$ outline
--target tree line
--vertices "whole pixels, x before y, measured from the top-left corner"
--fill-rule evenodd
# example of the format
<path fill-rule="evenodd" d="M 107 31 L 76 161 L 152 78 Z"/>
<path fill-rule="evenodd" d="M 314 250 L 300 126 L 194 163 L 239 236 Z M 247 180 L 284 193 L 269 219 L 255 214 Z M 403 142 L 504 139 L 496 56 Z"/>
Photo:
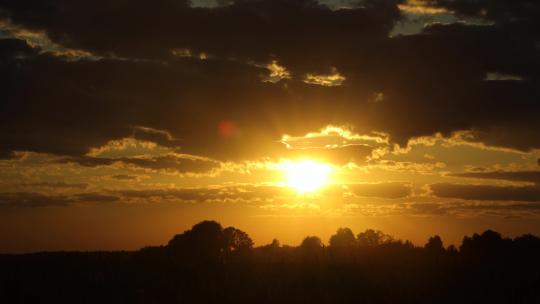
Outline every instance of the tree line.
<path fill-rule="evenodd" d="M 266 245 L 256 247 L 247 233 L 233 227 L 224 228 L 216 221 L 204 221 L 173 237 L 165 246 L 146 247 L 134 252 L 64 252 L 17 255 L 0 255 L 0 303 L 281 303 L 516 303 L 540 303 L 540 237 L 528 234 L 513 238 L 507 238 L 492 230 L 464 237 L 460 246 L 445 246 L 440 236 L 432 236 L 422 247 L 397 239 L 380 231 L 369 229 L 355 235 L 350 228 L 339 228 L 325 246 L 319 237 L 307 235 L 298 246 L 281 245 L 277 239 Z"/>

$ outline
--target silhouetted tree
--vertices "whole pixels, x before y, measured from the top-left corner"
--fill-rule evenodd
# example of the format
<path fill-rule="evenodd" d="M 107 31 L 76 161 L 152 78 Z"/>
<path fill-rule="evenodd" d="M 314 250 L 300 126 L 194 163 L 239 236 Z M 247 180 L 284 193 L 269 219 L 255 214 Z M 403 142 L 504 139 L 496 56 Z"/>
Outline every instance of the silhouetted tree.
<path fill-rule="evenodd" d="M 281 246 L 279 240 L 275 239 L 273 239 L 272 243 L 267 246 L 270 246 L 272 248 L 279 248 Z"/>
<path fill-rule="evenodd" d="M 355 240 L 350 229 L 340 228 L 330 239 L 330 246 L 325 247 L 319 237 L 307 236 L 298 247 L 282 245 L 275 239 L 271 244 L 255 248 L 247 233 L 233 227 L 223 229 L 219 223 L 205 220 L 171 239 L 167 246 L 147 247 L 135 252 L 68 252 L 15 255 L 0 255 L 0 303 L 374 303 L 540 303 L 540 238 L 528 234 L 510 240 L 491 230 L 465 238 L 459 252 L 452 245 L 444 252 L 442 240 L 437 236 L 431 237 L 424 247 L 416 247 L 409 241 L 394 240 L 380 231 L 366 230 Z"/>
<path fill-rule="evenodd" d="M 524 250 L 538 250 L 540 247 L 540 238 L 535 236 L 531 234 L 525 234 L 514 239 L 514 242 L 519 249 Z"/>
<path fill-rule="evenodd" d="M 460 253 L 459 252 L 455 245 L 449 245 L 446 250 L 448 251 L 446 252 L 448 252 L 455 255 L 456 254 Z"/>
<path fill-rule="evenodd" d="M 323 246 L 322 242 L 320 238 L 316 236 L 309 236 L 305 237 L 300 246 L 301 249 L 307 251 L 320 250 Z"/>
<path fill-rule="evenodd" d="M 329 242 L 329 246 L 332 248 L 347 248 L 354 247 L 356 244 L 356 240 L 352 231 L 348 228 L 339 228 L 335 234 L 331 236 Z"/>
<path fill-rule="evenodd" d="M 239 250 L 244 250 L 251 249 L 253 245 L 253 242 L 247 233 L 233 227 L 228 227 L 223 230 L 223 235 L 225 243 L 225 248 L 227 252 Z"/>
<path fill-rule="evenodd" d="M 176 235 L 168 242 L 168 247 L 179 256 L 196 260 L 219 261 L 226 246 L 225 238 L 224 238 L 221 225 L 214 221 L 203 221 L 193 226 L 191 230 L 186 231 L 182 234 Z"/>
<path fill-rule="evenodd" d="M 299 248 L 301 253 L 304 260 L 309 261 L 318 260 L 322 257 L 323 251 L 323 246 L 322 242 L 320 238 L 316 236 L 307 236 L 302 242 Z"/>
<path fill-rule="evenodd" d="M 425 244 L 424 248 L 425 248 L 432 251 L 444 251 L 443 243 L 441 239 L 438 235 L 436 235 L 434 236 L 429 238 L 428 242 Z"/>
<path fill-rule="evenodd" d="M 270 244 L 264 245 L 258 248 L 260 248 L 268 251 L 273 250 L 278 250 L 281 246 L 280 242 L 276 239 L 273 239 L 273 240 Z"/>
<path fill-rule="evenodd" d="M 500 233 L 491 230 L 487 230 L 480 235 L 475 233 L 472 237 L 465 236 L 460 247 L 460 252 L 467 256 L 480 258 L 486 256 L 494 257 L 504 254 L 506 245 L 512 240 L 507 239 L 503 239 Z"/>
<path fill-rule="evenodd" d="M 356 240 L 354 235 L 350 228 L 339 228 L 336 232 L 336 234 L 332 235 L 329 240 L 329 245 L 328 250 L 329 254 L 333 257 L 335 262 L 348 262 L 351 258 L 355 251 L 354 249 L 356 246 Z"/>
<path fill-rule="evenodd" d="M 389 235 L 383 233 L 382 231 L 370 229 L 367 229 L 367 230 L 357 235 L 357 244 L 360 246 L 376 246 L 393 241 L 393 238 Z"/>

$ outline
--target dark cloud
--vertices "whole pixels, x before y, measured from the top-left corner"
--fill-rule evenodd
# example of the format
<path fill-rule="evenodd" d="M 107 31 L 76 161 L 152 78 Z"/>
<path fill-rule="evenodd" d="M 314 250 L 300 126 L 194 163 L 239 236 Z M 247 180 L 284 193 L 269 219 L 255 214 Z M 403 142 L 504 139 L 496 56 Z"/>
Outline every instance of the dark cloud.
<path fill-rule="evenodd" d="M 516 181 L 531 182 L 540 185 L 540 171 L 517 171 L 513 172 L 509 171 L 497 171 L 493 172 L 474 172 L 458 173 L 450 174 L 450 176 L 471 178 L 488 179 L 495 179 L 512 181 Z"/>
<path fill-rule="evenodd" d="M 468 200 L 482 200 L 505 201 L 517 201 L 540 202 L 540 188 L 535 186 L 525 186 L 521 187 L 505 186 L 473 185 L 440 183 L 438 184 L 433 184 L 430 186 L 435 196 L 447 198 L 456 198 Z"/>
<path fill-rule="evenodd" d="M 238 200 L 247 201 L 274 201 L 282 198 L 293 197 L 297 195 L 292 189 L 286 187 L 274 186 L 252 185 L 240 185 L 236 186 L 206 187 L 189 188 L 167 189 L 129 190 L 118 191 L 118 195 L 126 199 L 146 200 L 151 199 L 188 201 L 196 202 L 211 201 L 234 201 Z M 411 194 L 411 185 L 406 183 L 399 183 L 364 184 L 351 184 L 347 185 L 350 192 L 359 197 L 370 197 L 394 199 L 406 197 Z M 341 196 L 343 191 L 342 187 L 329 187 L 322 192 L 325 194 L 329 194 Z"/>
<path fill-rule="evenodd" d="M 539 23 L 538 17 L 540 14 L 540 2 L 533 0 L 516 0 L 512 1 L 500 0 L 430 0 L 433 5 L 444 7 L 463 15 L 485 19 L 493 21 L 502 26 L 522 26 L 526 25 L 533 26 Z M 529 31 L 538 31 L 538 28 L 530 28 Z"/>
<path fill-rule="evenodd" d="M 63 195 L 45 194 L 33 192 L 7 192 L 3 193 L 0 193 L 0 207 L 36 207 L 65 206 L 69 206 L 78 203 L 106 203 L 115 202 L 120 199 L 116 196 L 108 195 L 97 193 L 81 193 L 73 195 Z"/>
<path fill-rule="evenodd" d="M 0 151 L 29 150 L 64 155 L 80 156 L 86 154 L 90 148 L 102 146 L 110 140 L 133 136 L 133 125 L 149 126 L 161 130 L 169 130 L 182 144 L 182 151 L 193 154 L 235 158 L 271 153 L 277 150 L 284 150 L 284 146 L 276 142 L 287 128 L 278 131 L 281 108 L 292 97 L 285 91 L 276 89 L 277 85 L 261 83 L 259 77 L 262 69 L 234 63 L 213 61 L 207 63 L 189 59 L 177 61 L 166 66 L 150 63 L 137 63 L 111 60 L 96 62 L 66 62 L 44 55 L 29 61 L 16 61 L 9 64 L 0 84 L 9 98 L 3 103 Z M 224 118 L 237 122 L 239 134 L 231 138 L 220 138 L 216 128 Z M 320 122 L 314 120 L 301 129 L 308 131 L 320 127 Z M 274 123 L 260 124 L 269 120 L 268 114 L 279 120 Z M 300 118 L 293 116 L 289 120 Z"/>
<path fill-rule="evenodd" d="M 102 203 L 115 202 L 120 200 L 120 198 L 116 196 L 108 195 L 97 193 L 79 193 L 74 196 L 74 200 L 77 201 L 81 202 Z"/>
<path fill-rule="evenodd" d="M 23 59 L 29 57 L 33 57 L 37 55 L 39 51 L 39 49 L 30 48 L 24 40 L 14 39 L 2 39 L 0 43 L 0 63 L 8 63 L 14 59 Z"/>
<path fill-rule="evenodd" d="M 65 164 L 68 163 L 75 163 L 79 165 L 87 167 L 108 166 L 114 164 L 114 159 L 106 158 L 100 158 L 94 157 L 82 156 L 80 157 L 67 157 L 56 160 L 57 163 Z"/>
<path fill-rule="evenodd" d="M 406 206 L 407 211 L 413 214 L 432 215 L 444 215 L 449 213 L 451 208 L 449 204 L 429 203 L 413 203 L 415 204 L 410 204 Z"/>
<path fill-rule="evenodd" d="M 146 168 L 156 170 L 168 170 L 180 172 L 199 173 L 209 172 L 211 170 L 219 167 L 220 163 L 213 161 L 205 161 L 196 159 L 180 158 L 172 156 L 161 156 L 147 159 L 139 158 L 126 158 L 119 160 L 122 162 L 135 167 Z"/>
<path fill-rule="evenodd" d="M 189 202 L 210 202 L 245 201 L 253 202 L 258 201 L 263 201 L 267 202 L 280 197 L 294 195 L 292 190 L 280 187 L 268 186 L 244 185 L 238 186 L 165 189 L 127 190 L 100 192 L 90 192 L 60 195 L 54 194 L 46 194 L 34 192 L 8 192 L 0 193 L 0 207 L 37 207 L 60 206 L 70 206 L 75 204 L 94 203 L 104 203 L 127 202 L 135 200 L 137 202 L 148 202 L 154 200 L 163 201 L 167 200 Z"/>
<path fill-rule="evenodd" d="M 399 183 L 388 183 L 366 184 L 353 184 L 347 185 L 351 192 L 355 195 L 361 197 L 373 197 L 394 199 L 408 197 L 411 193 L 411 185 L 407 183 Z"/>
<path fill-rule="evenodd" d="M 22 184 L 23 186 L 32 187 L 40 187 L 56 189 L 86 189 L 89 185 L 86 183 L 75 183 L 55 182 L 42 182 L 38 183 L 32 183 Z"/>
<path fill-rule="evenodd" d="M 431 5 L 447 7 L 462 14 L 493 20 L 493 25 L 452 24 L 427 26 L 421 34 L 389 38 L 388 33 L 401 16 L 396 5 L 403 1 L 364 1 L 358 8 L 333 11 L 310 0 L 266 0 L 238 1 L 220 8 L 193 8 L 185 1 L 158 1 L 147 6 L 131 1 L 106 1 L 75 3 L 65 0 L 9 0 L 0 5 L 12 23 L 23 28 L 46 31 L 54 42 L 67 47 L 89 51 L 110 58 L 113 53 L 117 59 L 68 61 L 40 51 L 17 39 L 0 39 L 0 87 L 5 101 L 0 106 L 0 156 L 7 156 L 12 151 L 32 151 L 79 157 L 113 139 L 132 137 L 153 141 L 189 154 L 206 156 L 220 160 L 234 160 L 283 155 L 288 152 L 279 141 L 283 134 L 300 136 L 329 124 L 354 125 L 359 132 L 375 130 L 389 133 L 393 142 L 404 144 L 412 137 L 441 133 L 446 136 L 457 130 L 473 130 L 474 141 L 523 150 L 540 147 L 540 122 L 537 118 L 540 108 L 538 27 L 529 26 L 539 20 L 536 3 L 528 1 L 490 3 L 486 1 L 431 1 Z M 346 78 L 342 86 L 325 87 L 301 82 L 306 73 L 328 73 L 334 68 Z M 273 84 L 260 81 L 270 72 L 261 65 L 275 59 L 291 72 L 292 77 Z M 206 52 L 210 59 L 172 58 L 171 50 L 184 48 L 195 54 Z M 326 158 L 346 162 L 351 156 L 344 150 L 322 151 Z M 518 75 L 521 80 L 485 81 L 487 73 Z M 217 130 L 224 120 L 234 125 L 234 132 L 225 136 Z M 385 98 L 373 103 L 373 94 L 381 92 Z M 160 167 L 156 162 L 135 165 Z M 111 160 L 84 160 L 108 164 Z M 358 158 L 366 157 L 362 147 Z"/>
<path fill-rule="evenodd" d="M 540 204 L 534 203 L 515 203 L 511 204 L 500 204 L 478 205 L 468 205 L 459 207 L 464 210 L 489 210 L 512 211 L 540 211 Z"/>
<path fill-rule="evenodd" d="M 299 70 L 325 69 L 337 62 L 339 53 L 347 52 L 350 47 L 359 50 L 364 45 L 385 37 L 401 15 L 397 7 L 401 0 L 375 0 L 363 1 L 363 5 L 354 9 L 333 11 L 314 0 L 245 0 L 231 1 L 230 5 L 214 8 L 192 8 L 189 1 L 161 0 L 153 1 L 151 5 L 138 1 L 109 1 L 105 0 L 77 3 L 67 0 L 6 0 L 1 3 L 12 22 L 36 30 L 46 30 L 53 41 L 71 48 L 88 50 L 99 55 L 114 54 L 121 57 L 147 58 L 168 57 L 173 49 L 190 49 L 193 53 L 203 52 L 227 58 L 231 57 L 267 62 L 276 57 Z"/>
<path fill-rule="evenodd" d="M 292 190 L 281 187 L 270 186 L 239 185 L 241 186 L 234 186 L 210 188 L 208 187 L 190 188 L 168 189 L 131 190 L 125 190 L 117 192 L 124 198 L 129 199 L 147 200 L 149 199 L 174 200 L 198 202 L 209 201 L 229 201 L 233 200 L 256 201 L 265 201 L 292 194 Z"/>
<path fill-rule="evenodd" d="M 517 41 L 514 34 L 503 32 L 494 26 L 476 26 L 460 24 L 452 25 L 432 25 L 419 35 L 401 36 L 390 40 L 381 57 L 388 58 L 386 70 L 374 68 L 376 75 L 380 76 L 381 90 L 385 95 L 385 101 L 374 107 L 377 112 L 375 120 L 379 119 L 383 121 L 381 125 L 399 142 L 421 134 L 428 135 L 438 131 L 446 135 L 456 130 L 473 130 L 477 141 L 481 141 L 491 145 L 504 146 L 527 150 L 540 144 L 539 139 L 532 134 L 540 127 L 532 112 L 540 110 L 536 101 L 539 95 L 537 80 L 540 69 L 538 51 L 533 44 Z M 485 75 L 491 71 L 522 75 L 527 81 L 484 81 Z M 438 101 L 436 106 L 431 104 L 434 100 Z"/>
<path fill-rule="evenodd" d="M 535 202 L 527 203 L 526 202 L 520 203 L 514 203 L 503 202 L 499 203 L 484 203 L 480 204 L 474 203 L 418 203 L 406 204 L 405 212 L 420 215 L 445 215 L 450 214 L 461 215 L 473 213 L 488 213 L 506 217 L 512 215 L 508 213 L 536 213 L 540 212 L 540 204 Z"/>
<path fill-rule="evenodd" d="M 176 148 L 181 145 L 181 140 L 175 139 L 169 132 L 162 130 L 153 129 L 151 128 L 138 126 L 134 128 L 132 137 L 138 140 L 147 141 L 152 142 L 164 147 L 169 147 Z"/>
<path fill-rule="evenodd" d="M 11 152 L 13 151 L 4 150 L 0 150 L 0 160 L 5 159 L 10 159 L 14 157 L 13 153 Z"/>
<path fill-rule="evenodd" d="M 137 180 L 138 178 L 139 177 L 135 175 L 119 174 L 117 175 L 110 176 L 114 179 L 121 180 L 131 181 L 129 180 Z"/>
<path fill-rule="evenodd" d="M 208 172 L 220 166 L 220 163 L 210 160 L 185 158 L 172 155 L 166 155 L 162 156 L 157 156 L 141 158 L 132 157 L 132 158 L 125 157 L 121 158 L 104 158 L 84 156 L 65 157 L 55 161 L 61 163 L 75 163 L 86 167 L 109 166 L 116 164 L 121 164 L 137 168 L 156 170 L 164 170 L 182 173 L 203 173 Z"/>
<path fill-rule="evenodd" d="M 58 195 L 46 195 L 38 193 L 30 192 L 16 192 L 12 193 L 0 193 L 0 206 L 7 207 L 35 207 L 58 206 L 66 206 L 74 202 L 73 200 L 66 196 Z"/>

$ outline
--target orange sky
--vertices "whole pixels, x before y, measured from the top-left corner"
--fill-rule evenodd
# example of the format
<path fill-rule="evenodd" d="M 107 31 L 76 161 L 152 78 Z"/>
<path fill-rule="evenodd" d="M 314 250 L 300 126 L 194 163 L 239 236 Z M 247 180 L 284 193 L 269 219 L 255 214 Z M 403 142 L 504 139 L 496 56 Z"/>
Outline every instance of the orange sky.
<path fill-rule="evenodd" d="M 159 145 L 128 138 L 91 150 L 92 158 L 114 158 L 112 164 L 88 167 L 71 163 L 59 163 L 54 156 L 31 153 L 26 153 L 15 159 L 3 161 L 2 180 L 6 199 L 18 200 L 25 207 L 5 206 L 1 213 L 2 248 L 9 252 L 44 250 L 136 249 L 146 245 L 164 244 L 174 235 L 205 219 L 219 220 L 223 225 L 233 225 L 248 232 L 259 246 L 277 238 L 283 243 L 294 245 L 307 235 L 317 235 L 326 240 L 338 227 L 347 226 L 358 232 L 371 228 L 380 229 L 396 237 L 422 244 L 431 235 L 439 233 L 447 243 L 458 244 L 464 235 L 490 228 L 509 235 L 539 231 L 540 225 L 534 203 L 528 203 L 524 198 L 495 200 L 482 191 L 472 198 L 448 185 L 502 189 L 527 189 L 535 181 L 521 180 L 513 175 L 491 178 L 473 176 L 481 172 L 535 172 L 536 154 L 482 146 L 465 142 L 458 135 L 448 140 L 437 136 L 410 141 L 408 149 L 391 148 L 383 137 L 362 136 L 340 128 L 325 128 L 321 132 L 311 133 L 302 138 L 286 138 L 292 150 L 299 149 L 292 158 L 265 159 L 242 162 L 220 162 L 208 172 L 182 173 L 170 168 L 148 168 L 127 163 L 127 160 L 141 160 L 159 156 L 183 159 L 188 156 L 179 154 Z M 335 160 L 326 153 L 311 154 L 303 145 L 327 146 L 344 144 L 373 145 L 373 151 L 362 162 Z M 287 173 L 297 173 L 293 178 L 309 181 L 309 169 L 305 176 L 306 167 L 299 164 L 306 160 L 329 171 L 324 184 L 304 192 L 295 188 Z M 452 175 L 469 171 L 472 177 Z"/>
<path fill-rule="evenodd" d="M 117 250 L 162 244 L 199 221 L 211 219 L 246 230 L 259 246 L 276 238 L 286 244 L 297 245 L 305 235 L 318 235 L 325 241 L 338 227 L 350 227 L 357 233 L 370 227 L 422 245 L 429 236 L 439 233 L 447 244 L 458 244 L 464 235 L 492 228 L 506 235 L 540 232 L 540 103 L 538 19 L 529 7 L 494 5 L 489 1 L 351 1 L 347 0 L 157 1 L 149 5 L 120 1 L 98 0 L 82 4 L 66 0 L 43 0 L 40 4 L 5 1 L 0 7 L 0 253 L 48 250 Z"/>

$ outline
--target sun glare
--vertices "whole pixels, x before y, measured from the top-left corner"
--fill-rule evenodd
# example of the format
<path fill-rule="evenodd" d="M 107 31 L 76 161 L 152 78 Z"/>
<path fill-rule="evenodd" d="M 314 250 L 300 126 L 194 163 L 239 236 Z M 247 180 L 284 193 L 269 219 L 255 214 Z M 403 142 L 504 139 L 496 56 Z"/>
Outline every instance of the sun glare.
<path fill-rule="evenodd" d="M 283 170 L 286 175 L 286 184 L 301 194 L 317 191 L 328 183 L 328 177 L 331 171 L 331 167 L 327 164 L 319 163 L 309 160 L 304 160 L 298 162 L 288 161 L 283 164 Z"/>

